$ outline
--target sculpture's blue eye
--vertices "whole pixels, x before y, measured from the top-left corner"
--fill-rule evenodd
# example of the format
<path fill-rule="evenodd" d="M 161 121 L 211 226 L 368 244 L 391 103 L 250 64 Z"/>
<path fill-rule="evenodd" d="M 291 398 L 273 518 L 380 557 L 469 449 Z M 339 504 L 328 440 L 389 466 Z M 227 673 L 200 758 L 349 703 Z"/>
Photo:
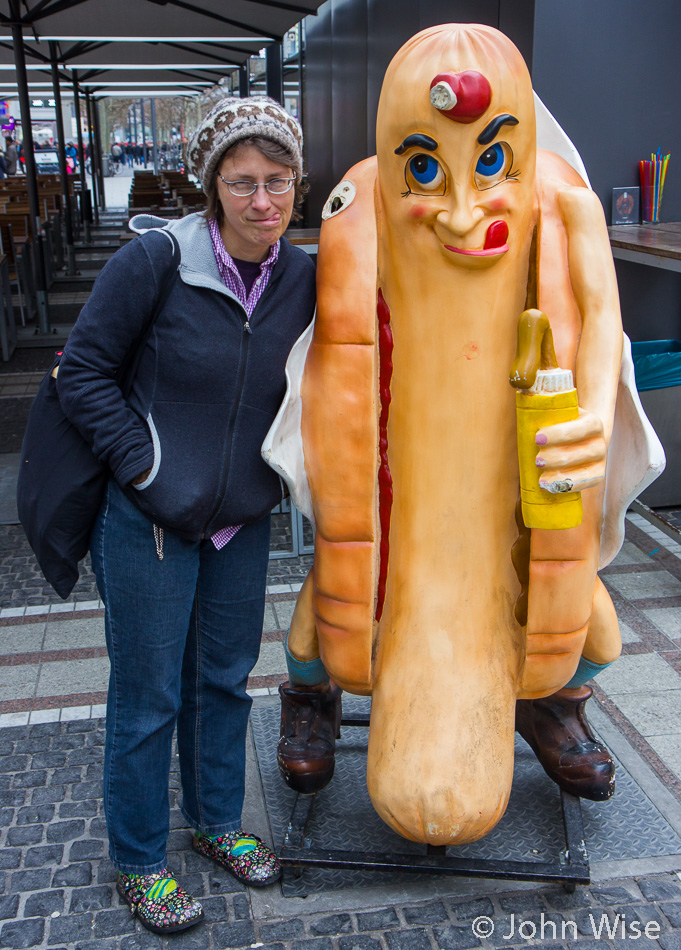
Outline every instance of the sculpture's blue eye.
<path fill-rule="evenodd" d="M 440 163 L 431 155 L 420 153 L 415 155 L 408 161 L 405 171 L 405 176 L 410 192 L 423 195 L 443 194 L 446 186 L 446 177 Z"/>
<path fill-rule="evenodd" d="M 513 158 L 512 150 L 506 142 L 499 142 L 491 146 L 480 155 L 475 170 L 475 178 L 476 186 L 480 189 L 485 189 L 507 178 L 511 169 Z"/>
<path fill-rule="evenodd" d="M 420 154 L 411 159 L 409 164 L 410 170 L 418 183 L 424 185 L 430 185 L 436 177 L 439 167 L 438 162 L 431 156 Z"/>

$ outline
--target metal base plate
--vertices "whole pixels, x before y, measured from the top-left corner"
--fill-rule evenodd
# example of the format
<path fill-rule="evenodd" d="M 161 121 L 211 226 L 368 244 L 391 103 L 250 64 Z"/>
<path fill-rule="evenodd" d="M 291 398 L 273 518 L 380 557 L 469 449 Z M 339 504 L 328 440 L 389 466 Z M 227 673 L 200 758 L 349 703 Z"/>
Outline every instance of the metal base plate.
<path fill-rule="evenodd" d="M 335 779 L 317 797 L 304 844 L 318 851 L 346 851 L 424 857 L 424 846 L 407 841 L 390 830 L 372 810 L 365 783 L 367 729 L 344 727 L 337 748 Z M 566 846 L 558 792 L 524 742 L 516 736 L 516 765 L 512 792 L 507 812 L 493 831 L 478 843 L 446 849 L 447 857 L 472 861 L 552 863 Z M 609 803 L 581 802 L 586 844 L 592 860 L 638 858 L 680 853 L 681 839 L 618 762 L 616 795 Z M 267 809 L 276 846 L 282 846 L 297 797 L 282 781 L 277 767 L 275 750 L 279 732 L 279 704 L 264 704 L 252 712 L 252 724 Z M 305 868 L 301 873 L 290 868 L 284 875 L 283 890 L 284 896 L 305 896 L 313 892 L 377 885 L 374 871 L 341 869 Z M 417 872 L 387 871 L 380 876 L 380 883 L 395 885 L 427 876 Z M 344 713 L 369 712 L 370 700 L 344 695 Z"/>

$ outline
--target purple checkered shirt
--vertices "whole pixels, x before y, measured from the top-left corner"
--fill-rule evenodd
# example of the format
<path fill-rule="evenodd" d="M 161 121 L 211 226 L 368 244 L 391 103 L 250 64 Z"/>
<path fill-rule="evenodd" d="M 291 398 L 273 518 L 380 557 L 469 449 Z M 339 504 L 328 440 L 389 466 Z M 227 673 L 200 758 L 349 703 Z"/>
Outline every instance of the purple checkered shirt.
<path fill-rule="evenodd" d="M 255 280 L 247 298 L 243 282 L 233 259 L 227 251 L 221 237 L 219 227 L 215 219 L 210 219 L 209 225 L 210 236 L 219 272 L 222 279 L 227 288 L 234 294 L 244 307 L 249 321 L 258 302 L 266 288 L 279 255 L 279 240 L 272 246 L 268 257 L 261 265 L 260 275 Z M 221 550 L 236 534 L 242 525 L 228 526 L 216 532 L 211 538 L 217 550 Z"/>

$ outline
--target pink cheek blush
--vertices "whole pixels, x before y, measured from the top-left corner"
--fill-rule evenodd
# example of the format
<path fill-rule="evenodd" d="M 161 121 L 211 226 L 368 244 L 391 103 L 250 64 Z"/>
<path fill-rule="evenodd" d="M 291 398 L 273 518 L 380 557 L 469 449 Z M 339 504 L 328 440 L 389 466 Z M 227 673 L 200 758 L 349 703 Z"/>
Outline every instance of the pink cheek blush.
<path fill-rule="evenodd" d="M 507 207 L 507 203 L 505 199 L 499 197 L 490 200 L 487 204 L 488 209 L 493 212 L 505 211 Z"/>
<path fill-rule="evenodd" d="M 426 206 L 418 204 L 412 207 L 409 212 L 410 217 L 414 219 L 420 219 L 426 216 L 427 212 Z"/>

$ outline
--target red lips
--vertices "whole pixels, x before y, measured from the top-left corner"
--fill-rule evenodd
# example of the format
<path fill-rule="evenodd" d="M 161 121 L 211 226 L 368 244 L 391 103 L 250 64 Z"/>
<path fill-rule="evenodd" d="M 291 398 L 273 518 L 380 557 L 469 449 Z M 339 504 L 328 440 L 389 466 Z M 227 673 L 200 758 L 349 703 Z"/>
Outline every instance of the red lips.
<path fill-rule="evenodd" d="M 506 244 L 509 234 L 509 228 L 505 221 L 500 220 L 492 223 L 487 231 L 484 244 L 484 250 L 489 250 L 502 247 Z"/>

